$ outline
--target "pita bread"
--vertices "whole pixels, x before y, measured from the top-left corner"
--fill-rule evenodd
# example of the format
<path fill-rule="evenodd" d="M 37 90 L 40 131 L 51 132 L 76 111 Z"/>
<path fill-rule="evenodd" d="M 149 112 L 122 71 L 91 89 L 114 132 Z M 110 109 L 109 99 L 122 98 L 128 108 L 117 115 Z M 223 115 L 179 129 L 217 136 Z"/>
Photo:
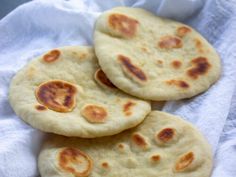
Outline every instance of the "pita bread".
<path fill-rule="evenodd" d="M 102 69 L 115 86 L 132 95 L 142 98 L 156 101 L 167 100 L 175 100 L 192 97 L 208 89 L 220 76 L 220 58 L 214 49 L 200 34 L 190 27 L 184 24 L 174 21 L 156 16 L 149 12 L 142 9 L 125 7 L 118 7 L 104 13 L 98 18 L 95 26 L 94 37 L 95 51 Z"/>
<path fill-rule="evenodd" d="M 51 135 L 46 142 L 39 156 L 38 166 L 42 177 L 71 177 L 75 176 L 80 177 L 118 177 L 122 176 L 129 177 L 210 177 L 212 166 L 212 154 L 209 145 L 201 134 L 190 124 L 179 117 L 159 111 L 152 111 L 149 115 L 138 127 L 134 128 L 113 136 L 93 139 L 67 138 L 61 136 Z"/>
<path fill-rule="evenodd" d="M 76 46 L 74 47 L 66 47 L 53 50 L 29 62 L 23 69 L 18 72 L 11 82 L 9 98 L 11 105 L 18 116 L 34 127 L 46 132 L 50 132 L 67 136 L 75 136 L 89 138 L 111 135 L 118 133 L 124 130 L 135 126 L 141 122 L 150 111 L 151 107 L 149 102 L 137 99 L 124 93 L 119 90 L 109 81 L 104 73 L 99 67 L 93 49 L 89 47 L 82 47 Z"/>

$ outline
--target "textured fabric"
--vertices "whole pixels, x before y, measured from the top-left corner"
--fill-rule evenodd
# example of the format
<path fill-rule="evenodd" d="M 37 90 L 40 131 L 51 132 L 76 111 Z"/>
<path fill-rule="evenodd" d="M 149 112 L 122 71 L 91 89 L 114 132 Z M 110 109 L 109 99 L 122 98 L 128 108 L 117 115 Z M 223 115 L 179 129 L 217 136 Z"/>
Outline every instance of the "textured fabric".
<path fill-rule="evenodd" d="M 233 96 L 236 82 L 236 19 L 236 4 L 235 0 L 208 0 L 203 9 L 200 9 L 203 4 L 203 0 L 183 0 L 179 1 L 173 0 L 127 0 L 120 1 L 102 0 L 72 0 L 68 1 L 58 0 L 37 0 L 19 7 L 6 17 L 0 21 L 0 130 L 1 134 L 0 157 L 0 177 L 33 177 L 38 176 L 37 167 L 37 156 L 43 137 L 41 133 L 22 122 L 14 113 L 8 103 L 8 89 L 12 76 L 31 59 L 40 54 L 52 48 L 68 45 L 75 45 L 92 44 L 93 40 L 92 36 L 94 23 L 100 12 L 116 6 L 122 5 L 138 7 L 142 7 L 160 15 L 182 20 L 184 20 L 203 34 L 218 51 L 222 58 L 223 70 L 221 79 L 212 87 L 206 92 L 192 99 L 172 102 L 168 102 L 164 108 L 165 111 L 183 116 L 197 126 L 204 134 L 212 145 L 215 153 L 215 167 L 213 171 L 213 177 L 236 177 L 235 163 L 236 155 L 236 122 L 235 113 L 236 103 Z"/>

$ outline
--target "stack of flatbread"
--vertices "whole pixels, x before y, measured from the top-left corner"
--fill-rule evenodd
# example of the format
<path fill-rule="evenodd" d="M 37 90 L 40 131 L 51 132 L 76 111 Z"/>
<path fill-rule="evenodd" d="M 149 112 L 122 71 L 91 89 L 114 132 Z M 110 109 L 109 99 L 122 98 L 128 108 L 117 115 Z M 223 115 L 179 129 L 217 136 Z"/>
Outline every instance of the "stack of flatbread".
<path fill-rule="evenodd" d="M 33 127 L 49 133 L 39 156 L 38 167 L 42 177 L 183 177 L 210 177 L 213 162 L 211 148 L 206 140 L 195 127 L 181 118 L 170 114 L 158 111 L 152 111 L 151 104 L 162 105 L 163 101 L 189 98 L 207 90 L 220 77 L 220 59 L 213 47 L 198 33 L 190 27 L 181 23 L 159 17 L 144 10 L 135 8 L 119 7 L 103 13 L 97 20 L 94 30 L 94 48 L 87 46 L 70 46 L 54 49 L 31 61 L 15 75 L 10 85 L 9 100 L 17 115 Z"/>

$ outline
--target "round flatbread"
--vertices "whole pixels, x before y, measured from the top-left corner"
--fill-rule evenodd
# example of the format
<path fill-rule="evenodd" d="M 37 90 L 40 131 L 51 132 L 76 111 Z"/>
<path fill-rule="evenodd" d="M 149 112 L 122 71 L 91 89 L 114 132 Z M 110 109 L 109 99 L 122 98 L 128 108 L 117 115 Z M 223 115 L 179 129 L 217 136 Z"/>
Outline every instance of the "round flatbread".
<path fill-rule="evenodd" d="M 51 135 L 41 151 L 39 157 L 38 165 L 40 173 L 42 177 L 71 177 L 75 176 L 80 177 L 119 177 L 123 176 L 128 177 L 210 177 L 212 166 L 212 153 L 209 145 L 202 135 L 189 123 L 176 116 L 162 112 L 152 111 L 149 115 L 138 127 L 131 129 L 114 136 L 91 139 L 92 140 L 77 138 L 67 138 L 55 135 Z"/>
<path fill-rule="evenodd" d="M 89 47 L 82 47 L 77 46 L 73 47 L 67 47 L 55 49 L 33 60 L 21 70 L 16 75 L 11 82 L 9 98 L 11 104 L 17 115 L 32 126 L 41 130 L 67 136 L 75 136 L 88 138 L 105 136 L 115 134 L 127 129 L 135 126 L 141 122 L 150 111 L 150 103 L 130 96 L 117 89 L 107 78 L 103 72 L 99 67 L 93 49 Z"/>
<path fill-rule="evenodd" d="M 176 100 L 184 98 L 188 98 L 198 94 L 206 90 L 219 78 L 220 72 L 220 58 L 212 46 L 198 33 L 190 27 L 178 22 L 158 17 L 153 14 L 142 9 L 123 7 L 118 7 L 104 13 L 98 18 L 95 26 L 94 37 L 95 51 L 102 69 L 115 86 L 132 95 L 145 99 L 160 101 L 161 100 Z"/>

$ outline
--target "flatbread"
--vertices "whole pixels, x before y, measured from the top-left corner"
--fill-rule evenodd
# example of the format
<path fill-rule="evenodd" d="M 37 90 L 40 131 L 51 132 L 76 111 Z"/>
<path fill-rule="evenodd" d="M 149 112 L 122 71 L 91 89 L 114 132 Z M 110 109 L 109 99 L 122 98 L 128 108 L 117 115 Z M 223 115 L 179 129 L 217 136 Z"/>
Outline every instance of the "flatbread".
<path fill-rule="evenodd" d="M 67 136 L 75 136 L 89 138 L 111 135 L 118 133 L 124 130 L 135 126 L 141 122 L 150 111 L 151 107 L 149 102 L 138 99 L 128 95 L 119 90 L 109 81 L 104 73 L 99 67 L 93 49 L 89 47 L 83 47 L 76 46 L 72 47 L 66 47 L 54 49 L 43 55 L 29 62 L 23 69 L 19 71 L 13 79 L 10 86 L 9 100 L 16 114 L 32 126 L 46 132 L 50 132 Z"/>
<path fill-rule="evenodd" d="M 39 170 L 42 177 L 92 177 L 177 177 L 210 177 L 212 166 L 212 154 L 209 145 L 202 135 L 189 123 L 176 116 L 166 113 L 157 111 L 153 111 L 149 115 L 138 127 L 134 128 L 113 136 L 93 139 L 67 138 L 61 136 L 53 135 L 49 136 L 43 148 L 40 153 L 38 163 Z"/>
<path fill-rule="evenodd" d="M 190 27 L 184 24 L 174 21 L 156 16 L 149 12 L 142 9 L 125 7 L 118 7 L 103 13 L 97 20 L 94 32 L 94 37 L 95 51 L 102 69 L 115 86 L 132 95 L 145 99 L 158 101 L 165 100 L 175 100 L 192 97 L 206 90 L 219 78 L 221 65 L 219 56 L 214 49 L 200 34 Z"/>

